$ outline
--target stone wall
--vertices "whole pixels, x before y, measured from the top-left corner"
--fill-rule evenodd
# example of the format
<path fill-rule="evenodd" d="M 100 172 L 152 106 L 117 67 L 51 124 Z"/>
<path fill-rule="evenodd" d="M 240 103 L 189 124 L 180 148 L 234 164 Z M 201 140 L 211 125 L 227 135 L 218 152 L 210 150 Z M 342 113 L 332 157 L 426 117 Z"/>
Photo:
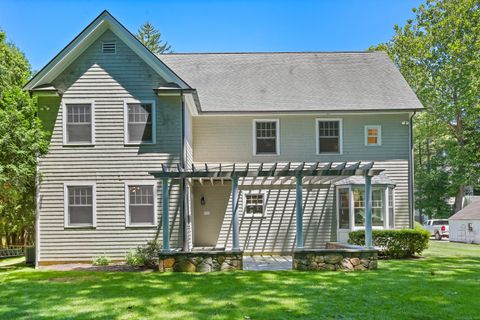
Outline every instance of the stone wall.
<path fill-rule="evenodd" d="M 293 268 L 297 270 L 326 271 L 356 271 L 377 269 L 378 251 L 373 249 L 357 248 L 348 248 L 332 245 L 337 248 L 327 249 L 305 250 L 300 250 L 294 251 L 292 260 Z M 327 248 L 329 247 L 327 243 Z"/>
<path fill-rule="evenodd" d="M 208 251 L 206 252 L 163 252 L 159 253 L 159 272 L 205 272 L 220 271 L 243 270 L 243 252 Z"/>

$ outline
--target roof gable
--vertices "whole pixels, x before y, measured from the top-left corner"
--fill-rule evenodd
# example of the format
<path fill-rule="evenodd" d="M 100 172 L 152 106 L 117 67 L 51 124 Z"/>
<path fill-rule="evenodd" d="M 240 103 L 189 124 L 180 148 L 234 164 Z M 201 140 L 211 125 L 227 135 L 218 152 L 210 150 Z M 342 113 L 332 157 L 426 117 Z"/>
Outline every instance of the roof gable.
<path fill-rule="evenodd" d="M 28 82 L 24 87 L 25 90 L 34 90 L 42 88 L 49 84 L 91 45 L 107 30 L 110 30 L 163 78 L 167 81 L 175 83 L 182 89 L 192 89 L 189 85 L 177 75 L 154 54 L 145 47 L 140 41 L 112 16 L 109 12 L 105 10 L 95 19 L 57 55 Z"/>

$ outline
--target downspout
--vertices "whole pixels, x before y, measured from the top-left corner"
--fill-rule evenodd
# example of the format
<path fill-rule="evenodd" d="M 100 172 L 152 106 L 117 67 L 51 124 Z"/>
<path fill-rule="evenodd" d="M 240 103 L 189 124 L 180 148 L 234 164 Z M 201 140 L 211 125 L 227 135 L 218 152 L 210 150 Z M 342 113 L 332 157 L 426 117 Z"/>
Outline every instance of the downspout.
<path fill-rule="evenodd" d="M 183 251 L 188 251 L 189 247 L 188 242 L 187 230 L 188 218 L 187 206 L 186 185 L 186 179 L 183 177 L 180 184 L 181 188 L 181 211 L 182 221 L 181 225 L 182 235 L 181 240 L 182 238 L 182 247 Z M 181 149 L 180 166 L 183 171 L 185 168 L 185 113 L 185 103 L 184 94 L 183 90 L 180 90 L 181 102 L 181 118 L 182 116 L 181 123 L 182 130 L 181 137 Z"/>
<path fill-rule="evenodd" d="M 414 198 L 414 157 L 413 124 L 413 118 L 417 112 L 415 110 L 410 118 L 409 123 L 409 147 L 408 178 L 408 188 L 409 196 L 408 200 L 409 210 L 409 220 L 410 228 L 414 228 L 414 214 L 415 209 Z"/>

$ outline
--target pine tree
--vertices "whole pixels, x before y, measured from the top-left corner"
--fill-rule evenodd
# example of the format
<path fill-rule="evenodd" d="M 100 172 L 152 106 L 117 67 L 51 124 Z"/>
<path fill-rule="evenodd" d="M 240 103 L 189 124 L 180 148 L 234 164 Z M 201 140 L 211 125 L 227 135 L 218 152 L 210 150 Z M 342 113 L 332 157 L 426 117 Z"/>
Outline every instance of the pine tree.
<path fill-rule="evenodd" d="M 140 27 L 136 36 L 149 50 L 156 54 L 168 53 L 172 53 L 171 47 L 168 42 L 161 39 L 161 32 L 154 27 L 150 22 L 146 22 Z"/>

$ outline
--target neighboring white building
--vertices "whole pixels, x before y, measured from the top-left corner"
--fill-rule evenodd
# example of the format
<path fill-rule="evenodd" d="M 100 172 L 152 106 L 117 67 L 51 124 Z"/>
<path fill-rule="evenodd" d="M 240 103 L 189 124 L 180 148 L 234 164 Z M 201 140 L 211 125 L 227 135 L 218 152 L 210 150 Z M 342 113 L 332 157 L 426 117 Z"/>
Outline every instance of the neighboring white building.
<path fill-rule="evenodd" d="M 450 235 L 449 237 L 450 241 L 454 242 L 475 243 L 480 244 L 480 199 L 476 199 L 470 204 L 449 218 L 449 229 Z"/>

